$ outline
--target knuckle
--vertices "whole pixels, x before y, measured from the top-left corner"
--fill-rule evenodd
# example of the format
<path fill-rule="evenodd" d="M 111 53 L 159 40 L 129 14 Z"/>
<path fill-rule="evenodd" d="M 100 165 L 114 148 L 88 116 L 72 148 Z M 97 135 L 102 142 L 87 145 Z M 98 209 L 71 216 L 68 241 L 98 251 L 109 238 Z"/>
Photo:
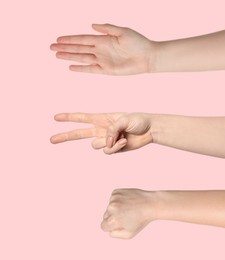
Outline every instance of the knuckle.
<path fill-rule="evenodd" d="M 117 209 L 118 205 L 118 203 L 114 201 L 111 201 L 108 207 L 109 212 L 110 211 L 113 211 Z"/>
<path fill-rule="evenodd" d="M 100 226 L 103 231 L 106 231 L 106 226 L 105 222 L 102 222 Z"/>
<path fill-rule="evenodd" d="M 112 195 L 118 194 L 121 190 L 122 189 L 114 189 L 112 193 Z"/>
<path fill-rule="evenodd" d="M 110 225 L 117 223 L 116 222 L 116 218 L 113 216 L 109 217 L 107 220 L 107 224 Z"/>
<path fill-rule="evenodd" d="M 110 203 L 112 203 L 117 202 L 119 198 L 120 197 L 116 194 L 114 194 L 111 196 Z"/>
<path fill-rule="evenodd" d="M 108 128 L 108 132 L 112 133 L 113 131 L 114 133 L 114 129 L 113 125 L 110 125 Z"/>

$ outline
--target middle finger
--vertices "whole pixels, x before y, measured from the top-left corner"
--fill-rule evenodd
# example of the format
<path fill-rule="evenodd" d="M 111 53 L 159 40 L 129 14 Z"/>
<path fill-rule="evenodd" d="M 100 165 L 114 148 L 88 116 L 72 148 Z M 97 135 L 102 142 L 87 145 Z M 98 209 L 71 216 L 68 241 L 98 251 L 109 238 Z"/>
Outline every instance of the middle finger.
<path fill-rule="evenodd" d="M 52 44 L 50 47 L 51 50 L 61 52 L 78 53 L 88 53 L 93 54 L 94 52 L 94 46 L 87 45 L 83 45 L 67 44 L 60 44 L 54 43 L 56 44 Z"/>

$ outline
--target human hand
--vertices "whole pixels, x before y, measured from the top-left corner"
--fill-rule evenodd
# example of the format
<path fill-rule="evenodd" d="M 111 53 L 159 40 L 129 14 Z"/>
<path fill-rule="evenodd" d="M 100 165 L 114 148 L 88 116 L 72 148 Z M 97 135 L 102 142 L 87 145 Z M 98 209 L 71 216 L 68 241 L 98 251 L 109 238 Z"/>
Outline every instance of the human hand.
<path fill-rule="evenodd" d="M 93 29 L 103 34 L 104 35 L 85 35 L 63 36 L 58 38 L 56 43 L 51 45 L 51 50 L 56 51 L 57 58 L 61 59 L 70 60 L 81 63 L 87 64 L 89 65 L 72 65 L 68 68 L 73 71 L 80 72 L 96 73 L 114 75 L 127 75 L 150 72 L 154 71 L 154 64 L 156 48 L 156 42 L 150 40 L 132 29 L 120 27 L 108 24 L 92 24 Z"/>
<path fill-rule="evenodd" d="M 118 189 L 113 192 L 108 206 L 103 218 L 101 226 L 104 232 L 109 232 L 110 236 L 115 238 L 130 239 L 134 237 L 138 233 L 148 224 L 153 221 L 157 219 L 156 200 L 153 192 L 146 191 L 135 189 Z"/>
<path fill-rule="evenodd" d="M 79 129 L 55 135 L 51 137 L 51 142 L 54 144 L 72 140 L 76 140 L 86 138 L 95 137 L 92 143 L 93 149 L 103 149 L 106 154 L 112 154 L 118 152 L 127 151 L 137 149 L 154 141 L 151 132 L 151 125 L 150 118 L 149 114 L 139 113 L 128 114 L 126 113 L 114 113 L 96 114 L 74 113 L 64 113 L 62 114 L 57 114 L 54 120 L 64 122 L 71 122 L 86 123 L 94 125 L 91 128 Z"/>
<path fill-rule="evenodd" d="M 104 231 L 109 233 L 111 237 L 127 239 L 133 238 L 138 233 L 148 224 L 153 221 L 158 220 L 176 221 L 213 226 L 221 227 L 225 228 L 225 192 L 224 190 L 178 191 L 146 191 L 135 189 L 118 189 L 113 192 L 108 206 L 103 218 L 101 226 Z"/>

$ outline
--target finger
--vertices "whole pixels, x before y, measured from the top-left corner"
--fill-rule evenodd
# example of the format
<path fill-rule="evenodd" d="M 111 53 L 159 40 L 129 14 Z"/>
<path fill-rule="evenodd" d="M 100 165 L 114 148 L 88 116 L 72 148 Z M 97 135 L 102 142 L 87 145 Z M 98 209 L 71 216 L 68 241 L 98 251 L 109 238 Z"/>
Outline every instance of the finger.
<path fill-rule="evenodd" d="M 121 134 L 127 129 L 129 125 L 129 121 L 127 117 L 120 117 L 117 121 L 108 128 L 107 131 L 106 143 L 108 148 L 112 148 L 112 147 L 116 142 Z"/>
<path fill-rule="evenodd" d="M 106 139 L 104 138 L 97 138 L 93 140 L 92 143 L 92 147 L 95 149 L 101 149 L 105 147 L 106 145 Z"/>
<path fill-rule="evenodd" d="M 109 24 L 92 24 L 92 28 L 97 31 L 103 33 L 115 36 L 119 37 L 118 36 L 122 35 L 124 28 Z"/>
<path fill-rule="evenodd" d="M 110 215 L 108 211 L 108 210 L 104 213 L 103 218 L 103 220 L 107 219 Z"/>
<path fill-rule="evenodd" d="M 111 148 L 114 144 L 114 139 L 117 140 L 124 138 L 125 138 L 125 135 L 122 133 L 118 133 L 118 137 L 116 138 L 117 137 L 113 138 L 112 136 L 108 136 L 106 142 L 108 148 Z"/>
<path fill-rule="evenodd" d="M 93 123 L 94 119 L 94 118 L 96 115 L 97 114 L 81 113 L 58 113 L 60 114 L 56 114 L 54 117 L 55 120 L 61 122 L 70 122 L 87 123 Z"/>
<path fill-rule="evenodd" d="M 110 237 L 115 238 L 127 239 L 131 239 L 133 237 L 131 233 L 127 231 L 123 228 L 119 228 L 119 229 L 114 230 L 109 233 Z"/>
<path fill-rule="evenodd" d="M 114 230 L 118 228 L 118 226 L 117 221 L 116 221 L 114 216 L 109 216 L 109 217 L 104 219 L 101 224 L 102 231 L 103 229 L 105 232 L 109 232 Z"/>
<path fill-rule="evenodd" d="M 70 60 L 83 63 L 92 64 L 96 64 L 96 62 L 97 60 L 95 55 L 91 54 L 81 54 L 73 53 L 61 52 L 57 52 L 56 55 L 57 58 L 66 60 Z"/>
<path fill-rule="evenodd" d="M 107 219 L 104 219 L 101 224 L 101 229 L 106 232 L 110 232 L 112 230 L 108 224 L 107 221 Z"/>
<path fill-rule="evenodd" d="M 111 148 L 112 147 L 114 142 L 114 138 L 112 136 L 108 136 L 107 141 L 106 139 L 106 144 L 108 148 Z"/>
<path fill-rule="evenodd" d="M 85 65 L 87 66 L 81 65 L 72 65 L 68 68 L 72 71 L 77 72 L 89 73 L 102 74 L 103 74 L 103 70 L 100 66 L 96 64 L 97 65 Z"/>
<path fill-rule="evenodd" d="M 75 130 L 65 133 L 58 134 L 51 137 L 50 141 L 54 144 L 60 143 L 73 140 L 77 140 L 87 138 L 93 137 L 95 134 L 94 128 L 89 128 L 91 129 L 79 129 Z"/>
<path fill-rule="evenodd" d="M 109 154 L 108 155 L 119 152 L 121 150 L 125 147 L 127 143 L 127 139 L 123 138 L 118 141 L 116 143 L 112 148 L 105 147 L 103 150 L 105 154 Z"/>
<path fill-rule="evenodd" d="M 61 52 L 78 53 L 94 53 L 94 46 L 82 45 L 66 44 L 52 44 L 50 47 L 51 50 Z"/>
<path fill-rule="evenodd" d="M 99 36 L 97 35 L 71 35 L 67 36 L 62 36 L 58 38 L 57 39 L 57 43 L 67 44 L 71 44 L 86 45 L 95 45 L 96 41 Z"/>

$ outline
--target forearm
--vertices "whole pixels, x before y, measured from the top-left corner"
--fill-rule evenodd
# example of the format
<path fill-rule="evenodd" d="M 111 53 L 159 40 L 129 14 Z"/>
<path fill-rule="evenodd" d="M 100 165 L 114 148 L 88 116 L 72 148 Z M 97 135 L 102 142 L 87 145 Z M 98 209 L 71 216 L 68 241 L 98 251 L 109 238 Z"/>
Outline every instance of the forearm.
<path fill-rule="evenodd" d="M 156 199 L 156 220 L 169 220 L 200 224 L 216 226 L 225 227 L 225 191 L 161 191 L 155 193 Z"/>
<path fill-rule="evenodd" d="M 221 70 L 225 69 L 225 30 L 214 33 L 195 37 L 183 39 L 162 42 L 158 42 L 156 51 L 156 55 L 154 68 L 154 72 L 165 72 L 198 71 L 217 70 Z"/>
<path fill-rule="evenodd" d="M 150 115 L 151 133 L 153 137 L 153 142 L 159 144 L 183 150 L 218 157 L 225 158 L 225 117 L 190 117 L 186 116 L 166 115 Z"/>

